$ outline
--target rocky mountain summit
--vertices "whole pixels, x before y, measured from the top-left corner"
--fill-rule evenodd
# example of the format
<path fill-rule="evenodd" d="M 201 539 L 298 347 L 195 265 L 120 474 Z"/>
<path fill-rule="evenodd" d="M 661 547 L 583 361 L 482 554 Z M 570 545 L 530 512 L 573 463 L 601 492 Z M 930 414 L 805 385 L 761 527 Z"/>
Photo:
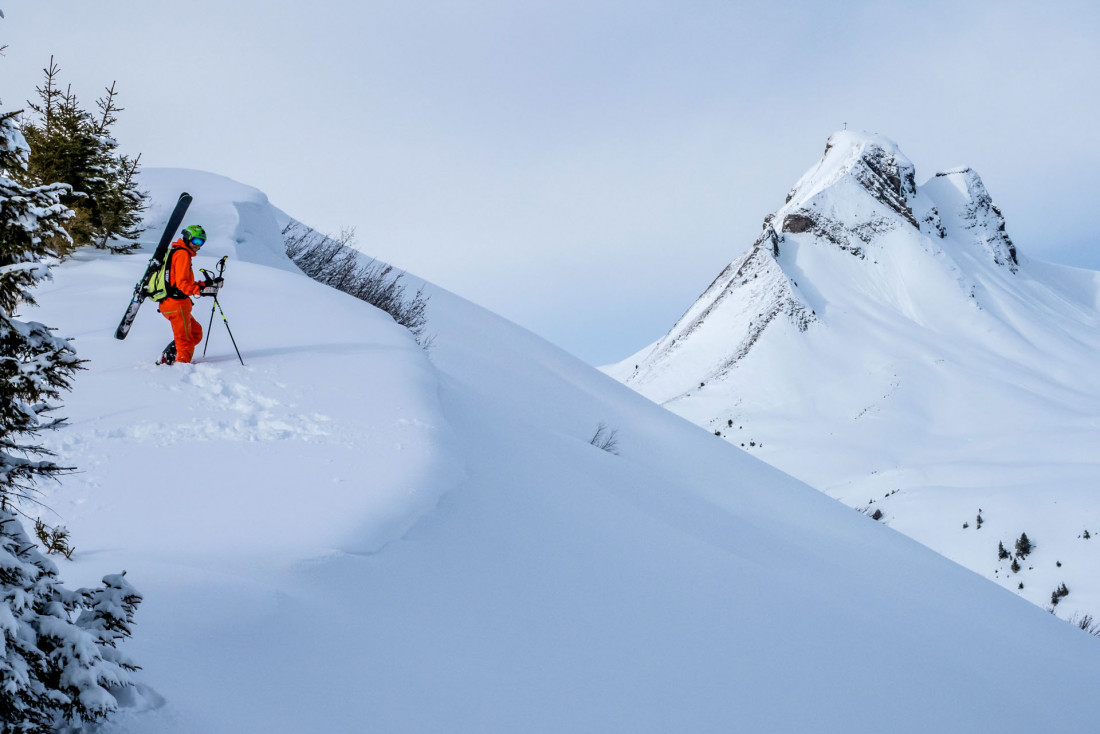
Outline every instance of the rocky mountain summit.
<path fill-rule="evenodd" d="M 812 288 L 800 289 L 796 275 L 801 271 L 796 253 L 802 247 L 833 248 L 864 261 L 891 246 L 890 237 L 917 241 L 930 251 L 950 235 L 977 255 L 984 253 L 993 263 L 1015 273 L 1018 266 L 1016 249 L 1005 230 L 1005 222 L 976 172 L 966 167 L 939 173 L 918 189 L 913 164 L 894 143 L 880 136 L 843 130 L 830 137 L 823 158 L 796 183 L 782 207 L 765 218 L 762 233 L 746 253 L 727 266 L 665 337 L 625 362 L 633 365 L 630 371 L 614 370 L 624 381 L 663 403 L 677 396 L 676 387 L 685 389 L 723 377 L 752 349 L 766 329 L 778 320 L 781 328 L 806 332 L 818 318 Z M 680 380 L 679 363 L 686 359 L 701 369 L 688 381 Z"/>
<path fill-rule="evenodd" d="M 1008 234 L 1005 219 L 976 171 L 967 167 L 945 169 L 918 185 L 917 169 L 892 140 L 878 135 L 843 130 L 830 137 L 823 156 L 790 190 L 783 205 L 764 219 L 762 235 L 718 276 L 664 337 L 606 371 L 646 396 L 813 485 L 1046 607 L 1067 575 L 1074 595 L 1059 602 L 1058 614 L 1100 613 L 1100 546 L 1093 552 L 1087 542 L 1100 526 L 1100 502 L 1093 493 L 1100 480 L 1100 461 L 1094 448 L 1100 438 L 1100 370 L 1100 273 L 1033 261 L 1021 254 Z M 1032 538 L 1043 528 L 1042 564 L 1015 570 L 996 551 L 1025 531 Z"/>

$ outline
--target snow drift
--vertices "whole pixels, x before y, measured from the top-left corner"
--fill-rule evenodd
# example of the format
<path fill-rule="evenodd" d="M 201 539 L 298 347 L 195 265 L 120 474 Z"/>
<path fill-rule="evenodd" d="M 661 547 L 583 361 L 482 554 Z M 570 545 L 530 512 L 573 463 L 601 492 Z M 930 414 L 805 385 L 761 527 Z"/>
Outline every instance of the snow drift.
<path fill-rule="evenodd" d="M 72 532 L 77 551 L 62 573 L 73 584 L 122 567 L 145 597 L 129 652 L 164 703 L 120 717 L 109 730 L 133 732 L 746 731 L 902 732 L 997 730 L 1034 726 L 1082 727 L 1096 717 L 1090 684 L 1100 672 L 1096 640 L 674 415 L 516 326 L 442 290 L 431 288 L 430 325 L 436 339 L 429 355 L 384 313 L 300 276 L 280 254 L 280 213 L 256 190 L 196 171 L 152 171 L 144 182 L 156 195 L 150 230 L 181 189 L 196 196 L 189 222 L 203 223 L 211 237 L 195 265 L 230 254 L 221 301 L 248 366 L 241 368 L 221 326 L 215 322 L 207 357 L 193 366 L 154 367 L 169 330 L 152 308 L 141 314 L 125 343 L 111 338 L 143 259 L 86 252 L 59 267 L 33 316 L 60 329 L 89 362 L 66 406 L 71 426 L 56 435 L 53 449 L 82 470 L 48 491 L 48 502 Z M 588 442 L 599 422 L 617 430 L 619 454 L 601 451 Z M 1014 682 L 1005 671 L 1028 671 Z"/>

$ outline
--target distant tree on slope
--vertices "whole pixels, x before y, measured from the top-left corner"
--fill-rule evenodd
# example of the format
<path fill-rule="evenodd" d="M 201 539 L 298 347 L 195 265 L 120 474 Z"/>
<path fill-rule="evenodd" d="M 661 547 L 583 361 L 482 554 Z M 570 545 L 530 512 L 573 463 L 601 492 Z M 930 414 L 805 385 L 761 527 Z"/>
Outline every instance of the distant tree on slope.
<path fill-rule="evenodd" d="M 29 289 L 49 273 L 41 258 L 50 254 L 49 243 L 69 240 L 64 224 L 73 214 L 60 200 L 71 188 L 61 183 L 28 188 L 15 182 L 12 173 L 25 170 L 30 150 L 15 121 L 17 113 L 0 111 L 0 733 L 43 734 L 53 732 L 67 722 L 76 725 L 101 720 L 118 706 L 114 693 L 133 684 L 128 673 L 137 667 L 116 650 L 118 640 L 128 635 L 140 596 L 121 575 L 105 576 L 103 588 L 68 590 L 60 584 L 57 567 L 40 553 L 25 532 L 16 513 L 20 504 L 36 503 L 36 482 L 69 471 L 55 463 L 43 447 L 25 442 L 43 430 L 59 427 L 63 419 L 49 417 L 81 362 L 67 340 L 54 336 L 44 324 L 15 319 L 16 308 L 34 302 Z"/>
<path fill-rule="evenodd" d="M 1019 539 L 1018 538 L 1015 545 L 1016 555 L 1021 558 L 1026 558 L 1030 553 L 1032 549 L 1032 545 L 1026 533 L 1022 533 Z"/>

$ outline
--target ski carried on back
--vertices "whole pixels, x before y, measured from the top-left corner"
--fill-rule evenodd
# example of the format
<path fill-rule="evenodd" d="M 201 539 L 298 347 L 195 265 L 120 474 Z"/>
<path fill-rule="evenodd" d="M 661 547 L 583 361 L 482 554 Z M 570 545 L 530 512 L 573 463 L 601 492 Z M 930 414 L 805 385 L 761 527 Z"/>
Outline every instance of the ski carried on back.
<path fill-rule="evenodd" d="M 180 196 L 176 205 L 168 220 L 165 229 L 141 279 L 137 283 L 130 303 L 115 333 L 115 338 L 120 340 L 125 339 L 141 305 L 147 295 L 146 288 L 152 275 L 162 267 L 170 245 L 174 236 L 179 229 L 192 198 L 190 194 L 184 192 Z"/>

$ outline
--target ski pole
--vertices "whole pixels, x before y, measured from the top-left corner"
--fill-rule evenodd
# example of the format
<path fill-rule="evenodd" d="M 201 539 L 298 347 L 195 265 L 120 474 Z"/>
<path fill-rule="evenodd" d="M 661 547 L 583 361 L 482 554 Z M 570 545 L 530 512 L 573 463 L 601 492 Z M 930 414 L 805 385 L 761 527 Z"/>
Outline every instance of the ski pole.
<path fill-rule="evenodd" d="M 242 366 L 245 364 L 236 344 L 227 320 L 220 304 L 215 295 L 214 299 L 214 303 L 222 317 L 234 347 Z"/>
<path fill-rule="evenodd" d="M 215 306 L 212 304 L 211 314 L 206 335 L 206 339 L 203 352 L 203 357 L 205 357 L 209 343 L 214 315 Z M 219 273 L 219 277 L 223 277 L 225 265 L 228 256 L 224 256 L 218 261 L 217 265 Z M 205 276 L 209 273 L 204 269 L 200 271 Z M 211 276 L 214 274 L 210 273 L 208 274 Z"/>
<path fill-rule="evenodd" d="M 203 352 L 203 356 L 205 358 L 210 338 L 210 331 L 211 331 L 214 314 L 215 305 L 212 305 L 211 314 L 206 335 L 206 339 Z"/>

